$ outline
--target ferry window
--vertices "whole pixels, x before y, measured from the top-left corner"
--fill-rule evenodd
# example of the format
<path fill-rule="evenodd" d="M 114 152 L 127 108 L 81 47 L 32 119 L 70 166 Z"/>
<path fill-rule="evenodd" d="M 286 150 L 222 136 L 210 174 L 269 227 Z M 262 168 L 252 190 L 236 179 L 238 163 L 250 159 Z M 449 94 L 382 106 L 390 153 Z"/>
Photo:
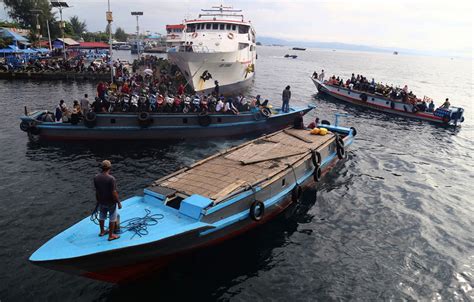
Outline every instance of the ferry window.
<path fill-rule="evenodd" d="M 244 34 L 248 33 L 249 29 L 249 27 L 248 26 L 240 25 L 239 26 L 239 30 L 238 28 L 239 34 Z"/>
<path fill-rule="evenodd" d="M 116 119 L 112 118 L 110 121 L 111 124 L 115 124 L 116 123 Z"/>
<path fill-rule="evenodd" d="M 282 182 L 282 187 L 285 186 L 285 179 L 283 177 Z"/>
<path fill-rule="evenodd" d="M 202 29 L 201 28 L 201 24 L 198 24 L 197 27 L 198 30 Z"/>
<path fill-rule="evenodd" d="M 225 24 L 220 24 L 220 30 L 225 30 Z"/>
<path fill-rule="evenodd" d="M 236 25 L 232 25 L 232 30 L 236 30 Z"/>
<path fill-rule="evenodd" d="M 226 24 L 226 28 L 227 30 L 231 30 L 231 24 Z"/>
<path fill-rule="evenodd" d="M 238 46 L 239 50 L 241 50 L 246 48 L 250 45 L 246 43 L 239 43 L 239 48 Z"/>
<path fill-rule="evenodd" d="M 192 24 L 188 26 L 187 31 L 188 32 L 194 32 L 195 30 L 196 29 L 194 24 Z"/>
<path fill-rule="evenodd" d="M 187 118 L 183 118 L 183 123 L 186 124 L 188 123 L 188 119 Z"/>
<path fill-rule="evenodd" d="M 217 30 L 219 28 L 219 24 L 217 23 L 213 23 L 212 25 L 212 29 L 215 30 Z"/>
<path fill-rule="evenodd" d="M 207 23 L 206 25 L 206 29 L 211 29 L 211 23 Z"/>

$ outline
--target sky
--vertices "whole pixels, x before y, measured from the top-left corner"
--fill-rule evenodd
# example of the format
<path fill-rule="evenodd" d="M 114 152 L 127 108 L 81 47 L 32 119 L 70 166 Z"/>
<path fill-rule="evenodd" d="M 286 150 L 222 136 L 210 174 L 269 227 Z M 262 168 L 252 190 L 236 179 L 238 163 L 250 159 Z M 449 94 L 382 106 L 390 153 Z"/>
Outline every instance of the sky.
<path fill-rule="evenodd" d="M 198 15 L 201 8 L 209 8 L 214 5 L 229 5 L 243 10 L 245 17 L 252 22 L 257 32 L 257 36 L 263 36 L 298 41 L 336 42 L 399 49 L 407 49 L 473 56 L 473 40 L 474 0 L 468 0 L 314 0 L 280 0 L 276 1 L 262 0 L 229 0 L 225 1 L 189 0 L 164 1 L 160 0 L 110 0 L 114 19 L 113 28 L 120 27 L 131 33 L 136 31 L 136 19 L 130 15 L 130 11 L 143 11 L 144 15 L 140 19 L 140 31 L 163 32 L 165 25 L 179 23 L 185 18 L 192 18 Z M 107 8 L 107 0 L 67 0 L 71 8 L 64 10 L 64 16 L 68 18 L 77 14 L 81 20 L 85 20 L 90 31 L 104 31 L 106 26 L 105 15 Z M 0 12 L 0 18 L 4 18 L 6 12 Z"/>

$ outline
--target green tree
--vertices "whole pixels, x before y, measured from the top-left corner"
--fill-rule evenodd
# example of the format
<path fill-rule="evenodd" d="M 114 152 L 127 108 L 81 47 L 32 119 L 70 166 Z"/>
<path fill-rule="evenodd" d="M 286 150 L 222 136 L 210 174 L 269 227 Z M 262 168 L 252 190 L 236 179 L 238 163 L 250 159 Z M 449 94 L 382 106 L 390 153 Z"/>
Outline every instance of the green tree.
<path fill-rule="evenodd" d="M 79 37 L 81 37 L 86 30 L 87 30 L 87 26 L 85 22 L 86 21 L 80 21 L 78 16 L 74 16 L 70 18 L 70 25 L 71 25 L 74 36 Z"/>
<path fill-rule="evenodd" d="M 3 48 L 7 48 L 8 46 L 13 44 L 13 40 L 10 38 L 0 38 L 0 49 Z"/>
<path fill-rule="evenodd" d="M 48 20 L 50 24 L 55 23 L 55 14 L 52 12 L 50 4 L 48 0 L 3 0 L 3 1 L 8 12 L 8 15 L 22 27 L 25 28 L 36 29 L 36 15 L 30 10 L 39 10 L 38 15 L 38 20 L 41 27 L 41 34 L 46 37 L 47 33 L 47 28 L 46 23 Z M 55 31 L 51 34 L 57 34 Z"/>
<path fill-rule="evenodd" d="M 128 37 L 128 36 L 125 32 L 121 27 L 118 27 L 115 32 L 115 39 L 118 41 L 122 42 L 126 42 Z"/>

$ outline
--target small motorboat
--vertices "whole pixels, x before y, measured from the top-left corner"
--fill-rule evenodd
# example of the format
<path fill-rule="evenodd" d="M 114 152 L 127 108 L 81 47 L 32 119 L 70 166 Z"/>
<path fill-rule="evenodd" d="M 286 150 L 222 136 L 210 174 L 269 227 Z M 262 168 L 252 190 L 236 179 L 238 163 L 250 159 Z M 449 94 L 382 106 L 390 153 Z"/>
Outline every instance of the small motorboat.
<path fill-rule="evenodd" d="M 25 107 L 25 115 L 21 117 L 20 128 L 28 134 L 31 138 L 49 140 L 140 140 L 151 139 L 155 140 L 192 139 L 227 137 L 234 137 L 249 134 L 270 133 L 284 128 L 292 124 L 295 118 L 305 114 L 315 107 L 311 105 L 305 108 L 290 108 L 289 112 L 282 112 L 280 108 L 256 110 L 249 111 L 238 114 L 210 113 L 203 112 L 197 113 L 170 113 L 144 112 L 100 113 L 88 112 L 83 120 L 71 121 L 67 123 L 61 122 L 54 122 L 54 114 L 45 110 L 28 113 Z"/>
<path fill-rule="evenodd" d="M 306 49 L 307 48 L 296 47 L 291 48 L 294 50 L 305 51 Z"/>
<path fill-rule="evenodd" d="M 293 58 L 293 59 L 297 58 L 297 55 L 293 55 L 287 54 L 283 57 L 288 58 Z"/>
<path fill-rule="evenodd" d="M 305 186 L 312 186 L 323 181 L 323 177 L 340 161 L 347 158 L 347 151 L 354 139 L 355 129 L 336 125 L 320 125 L 327 135 L 312 135 L 314 130 L 289 128 L 267 135 L 214 155 L 156 181 L 144 191 L 143 196 L 134 196 L 122 201 L 121 218 L 121 238 L 111 241 L 98 236 L 99 228 L 87 217 L 54 237 L 33 253 L 29 259 L 33 264 L 54 270 L 114 283 L 121 283 L 139 278 L 161 269 L 173 259 L 193 250 L 216 244 L 248 231 L 273 219 L 290 205 L 298 202 Z M 134 221 L 136 225 L 146 226 L 146 231 L 137 232 L 136 228 L 129 227 L 126 221 Z"/>
<path fill-rule="evenodd" d="M 364 107 L 383 112 L 411 118 L 420 120 L 424 120 L 446 126 L 459 126 L 464 120 L 464 109 L 460 107 L 450 106 L 450 109 L 439 108 L 431 112 L 420 110 L 417 104 L 413 104 L 404 102 L 400 99 L 395 99 L 381 95 L 377 93 L 370 93 L 366 91 L 359 91 L 348 87 L 331 84 L 327 81 L 322 81 L 312 77 L 311 79 L 320 93 L 324 93 L 333 97 L 338 100 L 355 105 Z"/>

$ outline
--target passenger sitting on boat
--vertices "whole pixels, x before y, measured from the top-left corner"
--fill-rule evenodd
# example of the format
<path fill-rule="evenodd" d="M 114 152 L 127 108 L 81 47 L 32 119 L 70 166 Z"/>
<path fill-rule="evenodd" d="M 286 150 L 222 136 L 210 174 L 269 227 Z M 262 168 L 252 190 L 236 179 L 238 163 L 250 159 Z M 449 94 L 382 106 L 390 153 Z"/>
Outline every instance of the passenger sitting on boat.
<path fill-rule="evenodd" d="M 424 100 L 419 104 L 417 104 L 417 109 L 418 107 L 419 111 L 424 112 L 427 110 L 427 104 L 425 100 Z"/>
<path fill-rule="evenodd" d="M 73 124 L 74 125 L 78 123 L 80 119 L 80 111 L 79 111 L 75 108 L 72 109 L 70 120 L 72 125 Z"/>
<path fill-rule="evenodd" d="M 313 80 L 314 79 L 317 79 L 318 77 L 318 75 L 316 71 L 314 71 L 312 75 Z"/>
<path fill-rule="evenodd" d="M 216 109 L 215 108 L 216 112 L 222 112 L 224 108 L 225 104 L 224 106 L 223 98 L 219 98 L 218 102 L 217 100 Z"/>
<path fill-rule="evenodd" d="M 185 87 L 184 86 L 182 83 L 180 83 L 177 90 L 177 94 L 180 96 L 184 94 Z"/>
<path fill-rule="evenodd" d="M 434 112 L 435 106 L 434 102 L 432 101 L 434 100 L 431 100 L 428 106 L 428 112 Z"/>
<path fill-rule="evenodd" d="M 82 113 L 81 107 L 78 101 L 76 100 L 74 100 L 73 103 L 73 111 L 74 109 L 78 112 L 77 113 L 79 116 L 83 114 Z"/>
<path fill-rule="evenodd" d="M 97 86 L 97 93 L 99 98 L 103 100 L 105 99 L 105 93 L 107 89 L 105 84 L 103 82 L 99 82 Z"/>
<path fill-rule="evenodd" d="M 238 109 L 234 106 L 232 98 L 228 98 L 224 108 L 224 112 L 226 113 L 239 114 L 239 113 Z"/>
<path fill-rule="evenodd" d="M 202 96 L 200 99 L 200 111 L 203 112 L 207 112 L 209 108 L 208 105 L 208 100 L 207 96 Z"/>
<path fill-rule="evenodd" d="M 62 120 L 63 114 L 67 109 L 66 104 L 65 106 L 64 100 L 60 100 L 59 104 L 58 105 L 55 110 L 55 114 L 56 122 L 60 122 Z"/>

